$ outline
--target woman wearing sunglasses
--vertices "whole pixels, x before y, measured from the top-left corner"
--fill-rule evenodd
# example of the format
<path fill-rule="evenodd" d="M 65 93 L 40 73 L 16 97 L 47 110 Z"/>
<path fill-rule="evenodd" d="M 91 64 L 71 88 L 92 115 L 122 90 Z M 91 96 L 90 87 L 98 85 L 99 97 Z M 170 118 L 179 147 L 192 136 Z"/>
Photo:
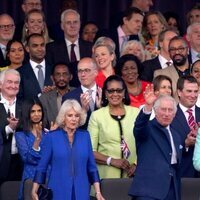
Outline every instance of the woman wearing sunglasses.
<path fill-rule="evenodd" d="M 98 110 L 93 112 L 90 119 L 88 128 L 91 137 L 94 155 L 96 160 L 99 172 L 100 178 L 116 178 L 129 177 L 133 176 L 135 170 L 136 164 L 136 153 L 135 140 L 133 134 L 133 128 L 135 119 L 138 113 L 138 109 L 134 107 L 129 106 L 130 100 L 128 93 L 127 88 L 122 78 L 116 75 L 112 75 L 108 77 L 104 83 L 102 91 L 102 107 Z"/>

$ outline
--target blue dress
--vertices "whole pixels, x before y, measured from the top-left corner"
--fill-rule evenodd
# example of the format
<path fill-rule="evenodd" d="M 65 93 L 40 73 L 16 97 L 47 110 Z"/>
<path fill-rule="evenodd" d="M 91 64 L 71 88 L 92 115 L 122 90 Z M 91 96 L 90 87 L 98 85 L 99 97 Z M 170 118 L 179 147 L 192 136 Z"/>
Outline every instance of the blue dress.
<path fill-rule="evenodd" d="M 17 132 L 15 135 L 17 147 L 20 155 L 24 164 L 24 168 L 23 172 L 21 185 L 20 192 L 18 198 L 19 199 L 23 199 L 23 188 L 24 182 L 26 179 L 30 179 L 33 180 L 35 174 L 36 168 L 41 157 L 41 151 L 36 151 L 32 149 L 35 140 L 35 136 L 30 132 L 24 133 L 26 132 Z M 45 133 L 43 133 L 42 138 L 40 145 L 41 150 L 43 147 L 43 141 Z"/>
<path fill-rule="evenodd" d="M 68 139 L 67 134 L 63 129 L 59 129 L 54 131 L 50 131 L 44 140 L 44 147 L 42 152 L 41 159 L 37 167 L 37 170 L 35 176 L 34 181 L 42 185 L 45 181 L 46 172 L 48 164 L 52 165 L 49 175 L 48 187 L 52 189 L 53 193 L 53 200 L 71 200 L 75 196 L 76 199 L 89 200 L 90 186 L 92 184 L 95 182 L 99 182 L 99 178 L 97 169 L 93 154 L 90 137 L 88 132 L 84 130 L 77 129 L 74 135 L 74 139 L 72 145 L 70 143 Z"/>

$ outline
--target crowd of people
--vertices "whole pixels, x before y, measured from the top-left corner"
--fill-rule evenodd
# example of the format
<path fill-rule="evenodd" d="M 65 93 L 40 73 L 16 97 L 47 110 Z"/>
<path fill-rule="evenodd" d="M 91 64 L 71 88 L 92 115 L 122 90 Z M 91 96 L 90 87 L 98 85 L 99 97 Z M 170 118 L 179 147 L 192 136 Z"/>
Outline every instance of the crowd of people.
<path fill-rule="evenodd" d="M 195 5 L 187 15 L 187 29 L 184 34 L 179 22 L 180 17 L 171 12 L 163 13 L 152 10 L 153 0 L 132 0 L 132 5 L 116 17 L 117 24 L 106 30 L 99 27 L 93 20 L 81 25 L 80 15 L 77 8 L 76 1 L 71 0 L 62 8 L 60 29 L 58 38 L 50 38 L 48 27 L 46 23 L 41 0 L 22 0 L 22 9 L 25 15 L 24 24 L 15 24 L 11 16 L 6 13 L 0 15 L 0 185 L 7 181 L 21 181 L 18 199 L 24 200 L 24 185 L 27 178 L 33 182 L 32 199 L 38 200 L 38 192 L 40 185 L 45 185 L 52 190 L 53 200 L 86 200 L 91 199 L 104 200 L 100 187 L 101 179 L 112 178 L 134 178 L 128 194 L 134 200 L 180 200 L 180 181 L 182 177 L 198 178 L 200 169 L 200 34 L 200 5 Z"/>

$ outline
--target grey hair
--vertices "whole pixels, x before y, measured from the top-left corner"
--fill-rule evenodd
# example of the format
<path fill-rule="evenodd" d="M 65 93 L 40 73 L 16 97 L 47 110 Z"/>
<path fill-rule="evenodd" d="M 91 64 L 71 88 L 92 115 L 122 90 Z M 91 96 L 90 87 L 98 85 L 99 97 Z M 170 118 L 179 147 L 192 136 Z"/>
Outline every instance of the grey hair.
<path fill-rule="evenodd" d="M 61 21 L 63 24 L 65 16 L 65 15 L 69 13 L 73 13 L 77 15 L 79 19 L 80 22 L 80 15 L 76 10 L 70 9 L 66 9 L 68 10 L 64 10 L 61 15 Z"/>
<path fill-rule="evenodd" d="M 132 40 L 128 41 L 125 45 L 123 45 L 121 52 L 121 56 L 125 55 L 125 53 L 126 55 L 128 50 L 131 46 L 135 45 L 139 45 L 143 56 L 142 60 L 143 59 L 144 61 L 145 57 L 145 51 L 143 46 L 141 42 L 136 40 Z"/>
<path fill-rule="evenodd" d="M 190 24 L 187 29 L 187 35 L 190 35 L 192 31 L 192 28 L 195 26 L 199 26 L 200 28 L 200 22 L 195 22 L 191 24 Z"/>
<path fill-rule="evenodd" d="M 66 115 L 69 110 L 73 109 L 80 115 L 79 126 L 81 126 L 85 124 L 86 119 L 87 115 L 85 111 L 83 110 L 81 106 L 78 102 L 79 101 L 77 101 L 73 99 L 69 99 L 65 101 L 64 102 L 61 107 L 57 117 L 56 119 L 56 123 L 57 123 L 59 127 L 63 127 L 64 126 L 64 122 L 65 118 Z"/>
<path fill-rule="evenodd" d="M 172 96 L 168 95 L 160 95 L 156 101 L 155 102 L 153 108 L 155 112 L 156 112 L 158 108 L 159 108 L 162 101 L 165 100 L 172 101 L 173 105 L 173 109 L 175 114 L 177 110 L 177 104 L 175 100 Z"/>
<path fill-rule="evenodd" d="M 21 79 L 20 76 L 20 74 L 17 70 L 13 69 L 7 69 L 2 71 L 1 70 L 0 77 L 0 82 L 3 83 L 5 79 L 5 76 L 9 74 L 13 74 L 18 76 L 19 78 L 19 83 Z"/>
<path fill-rule="evenodd" d="M 96 41 L 94 45 L 93 46 L 93 58 L 94 56 L 94 52 L 96 48 L 103 46 L 107 48 L 109 52 L 109 53 L 114 55 L 114 58 L 112 62 L 112 66 L 115 66 L 116 64 L 116 56 L 115 52 L 116 46 L 114 42 L 111 38 L 107 37 L 99 37 Z"/>

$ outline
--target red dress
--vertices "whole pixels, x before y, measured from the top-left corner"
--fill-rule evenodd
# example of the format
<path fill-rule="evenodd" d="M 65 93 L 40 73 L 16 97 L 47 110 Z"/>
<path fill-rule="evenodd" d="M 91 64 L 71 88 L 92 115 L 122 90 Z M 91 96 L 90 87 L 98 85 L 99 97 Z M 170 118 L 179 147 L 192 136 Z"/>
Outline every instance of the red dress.
<path fill-rule="evenodd" d="M 131 94 L 129 94 L 130 99 L 131 101 L 130 105 L 136 107 L 138 107 L 139 109 L 140 106 L 145 104 L 145 100 L 143 95 L 143 91 L 144 92 L 147 85 L 151 83 L 144 81 L 140 81 L 141 83 L 142 88 L 141 93 L 135 96 Z"/>
<path fill-rule="evenodd" d="M 96 77 L 95 82 L 96 80 L 96 84 L 100 87 L 103 88 L 103 85 L 106 79 L 106 77 L 103 73 L 102 71 L 99 71 L 97 76 Z M 113 76 L 115 74 L 113 69 Z"/>

